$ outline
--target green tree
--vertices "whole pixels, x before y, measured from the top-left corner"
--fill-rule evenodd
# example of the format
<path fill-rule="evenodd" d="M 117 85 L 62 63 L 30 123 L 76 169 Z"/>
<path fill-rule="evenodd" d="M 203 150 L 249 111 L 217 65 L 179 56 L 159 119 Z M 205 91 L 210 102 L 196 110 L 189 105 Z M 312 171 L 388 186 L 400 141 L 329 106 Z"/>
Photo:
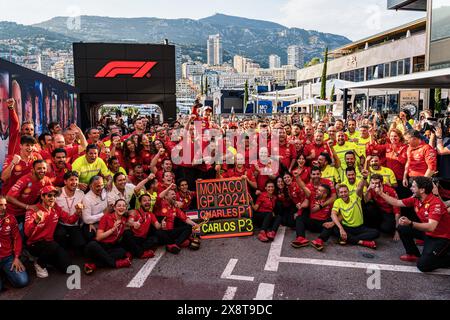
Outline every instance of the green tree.
<path fill-rule="evenodd" d="M 247 102 L 248 104 L 249 95 L 248 80 L 246 80 L 244 88 L 244 110 L 246 110 Z"/>
<path fill-rule="evenodd" d="M 330 98 L 330 102 L 334 102 L 335 89 L 335 85 L 333 85 L 331 92 Z"/>
<path fill-rule="evenodd" d="M 321 93 L 320 98 L 324 100 L 326 99 L 326 91 L 327 73 L 328 53 L 328 47 L 326 47 L 324 55 L 324 63 L 321 80 Z M 326 106 L 321 106 L 320 109 L 320 115 L 323 116 L 325 115 L 326 111 Z"/>
<path fill-rule="evenodd" d="M 435 113 L 436 115 L 440 113 L 441 113 L 442 108 L 441 93 L 441 89 L 439 88 L 437 89 L 435 89 L 435 94 L 434 98 L 435 102 Z"/>
<path fill-rule="evenodd" d="M 321 63 L 321 59 L 317 57 L 315 57 L 310 60 L 310 61 L 305 63 L 305 67 L 308 67 L 316 65 Z"/>

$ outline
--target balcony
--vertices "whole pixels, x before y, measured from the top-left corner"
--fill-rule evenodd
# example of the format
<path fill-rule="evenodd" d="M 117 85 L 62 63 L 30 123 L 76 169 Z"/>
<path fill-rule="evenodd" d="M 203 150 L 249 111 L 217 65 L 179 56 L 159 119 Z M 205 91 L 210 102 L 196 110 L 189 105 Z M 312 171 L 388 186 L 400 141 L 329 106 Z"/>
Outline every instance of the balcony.
<path fill-rule="evenodd" d="M 401 10 L 420 11 L 426 11 L 427 7 L 427 0 L 387 0 L 387 5 L 388 9 L 393 10 Z"/>

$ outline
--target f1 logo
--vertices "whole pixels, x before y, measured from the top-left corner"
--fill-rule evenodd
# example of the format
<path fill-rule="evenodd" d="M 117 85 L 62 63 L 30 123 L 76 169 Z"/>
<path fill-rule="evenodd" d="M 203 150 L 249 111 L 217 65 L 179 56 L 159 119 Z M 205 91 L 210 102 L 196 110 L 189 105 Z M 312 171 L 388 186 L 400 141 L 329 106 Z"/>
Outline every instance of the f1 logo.
<path fill-rule="evenodd" d="M 113 61 L 106 64 L 95 76 L 95 78 L 114 78 L 119 75 L 133 75 L 132 78 L 142 78 L 146 76 L 150 77 L 149 71 L 158 63 L 151 61 Z"/>

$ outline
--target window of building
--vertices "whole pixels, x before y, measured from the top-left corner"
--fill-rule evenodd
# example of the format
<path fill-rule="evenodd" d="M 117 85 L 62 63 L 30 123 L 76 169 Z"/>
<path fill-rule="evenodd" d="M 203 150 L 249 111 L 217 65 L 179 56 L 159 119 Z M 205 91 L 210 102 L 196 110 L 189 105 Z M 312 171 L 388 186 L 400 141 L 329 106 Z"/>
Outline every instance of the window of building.
<path fill-rule="evenodd" d="M 390 65 L 391 64 L 387 63 L 385 64 L 384 65 L 384 73 L 385 77 L 390 77 Z"/>
<path fill-rule="evenodd" d="M 410 58 L 406 58 L 404 61 L 404 72 L 405 70 L 404 74 L 410 74 L 411 66 L 411 60 Z"/>
<path fill-rule="evenodd" d="M 390 76 L 393 77 L 397 76 L 397 61 L 393 61 L 395 62 L 391 62 L 391 66 L 390 70 L 391 68 Z"/>
<path fill-rule="evenodd" d="M 403 75 L 404 73 L 404 61 L 402 60 L 400 60 L 397 62 L 398 66 L 398 75 Z"/>

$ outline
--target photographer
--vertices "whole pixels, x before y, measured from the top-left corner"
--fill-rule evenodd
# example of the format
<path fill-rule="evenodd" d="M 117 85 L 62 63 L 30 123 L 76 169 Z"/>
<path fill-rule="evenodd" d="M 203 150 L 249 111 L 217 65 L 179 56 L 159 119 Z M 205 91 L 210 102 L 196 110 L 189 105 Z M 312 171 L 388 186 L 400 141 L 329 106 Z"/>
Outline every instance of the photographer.
<path fill-rule="evenodd" d="M 446 200 L 450 200 L 450 135 L 450 126 L 445 127 L 438 127 L 435 133 L 433 133 L 431 138 L 430 145 L 434 146 L 436 141 L 436 148 L 438 156 L 438 170 L 440 179 L 438 184 L 439 186 L 439 192 L 442 198 Z M 440 125 L 445 124 L 441 122 Z"/>

